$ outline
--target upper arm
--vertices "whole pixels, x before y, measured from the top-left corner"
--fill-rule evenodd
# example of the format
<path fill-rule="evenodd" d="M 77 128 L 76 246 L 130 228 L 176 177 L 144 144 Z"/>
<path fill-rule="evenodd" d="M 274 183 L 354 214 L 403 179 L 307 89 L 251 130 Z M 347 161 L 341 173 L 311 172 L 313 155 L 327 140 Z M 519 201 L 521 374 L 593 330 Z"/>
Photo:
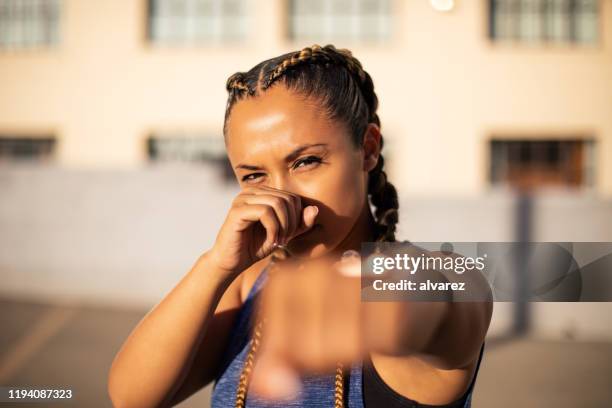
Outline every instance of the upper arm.
<path fill-rule="evenodd" d="M 423 325 L 429 329 L 429 334 L 424 330 L 419 330 L 423 341 L 417 345 L 418 349 L 414 352 L 432 367 L 437 369 L 446 370 L 465 368 L 473 364 L 478 358 L 480 349 L 488 330 L 492 316 L 493 302 L 493 297 L 489 283 L 478 268 L 466 266 L 466 271 L 457 274 L 454 269 L 446 267 L 436 269 L 428 267 L 422 268 L 422 272 L 414 275 L 413 280 L 422 281 L 426 279 L 443 280 L 447 282 L 463 282 L 465 290 L 452 292 L 454 300 L 443 302 L 439 301 L 417 302 L 413 305 L 415 312 L 423 320 Z M 455 252 L 430 251 L 412 244 L 405 249 L 410 256 L 421 256 L 426 253 L 427 257 L 446 259 L 451 258 L 455 259 L 465 257 Z M 431 309 L 427 313 L 429 319 L 423 314 L 415 311 L 428 307 Z M 435 324 L 429 324 L 434 316 L 439 316 Z M 402 359 L 397 359 L 401 365 Z"/>
<path fill-rule="evenodd" d="M 492 302 L 454 302 L 449 309 L 446 317 L 426 349 L 413 355 L 395 357 L 370 352 L 375 368 L 382 380 L 395 391 L 407 398 L 434 405 L 447 404 L 456 400 L 465 393 L 476 371 L 480 348 L 488 329 L 492 310 Z"/>
<path fill-rule="evenodd" d="M 426 352 L 438 368 L 445 369 L 463 368 L 471 364 L 478 358 L 480 349 L 488 330 L 492 316 L 493 304 L 493 296 L 488 282 L 482 274 L 473 269 L 470 273 L 463 273 L 460 278 L 452 271 L 448 271 L 443 274 L 451 281 L 464 282 L 468 292 L 469 299 L 474 299 L 474 301 L 454 301 L 448 303 L 447 312 L 436 333 L 428 345 Z M 454 252 L 443 254 L 454 258 L 463 256 Z M 441 256 L 441 252 L 431 252 L 437 256 Z"/>
<path fill-rule="evenodd" d="M 440 326 L 436 335 L 424 351 L 426 359 L 437 368 L 447 370 L 466 367 L 474 362 L 478 357 L 481 346 L 485 338 L 490 323 L 492 312 L 492 302 L 454 302 L 449 304 L 448 311 L 444 320 Z"/>
<path fill-rule="evenodd" d="M 189 369 L 179 387 L 173 394 L 170 405 L 173 406 L 183 401 L 213 381 L 219 368 L 223 354 L 228 341 L 231 329 L 241 305 L 241 298 L 240 294 L 244 271 L 228 286 L 218 303 L 214 313 L 204 332 Z"/>

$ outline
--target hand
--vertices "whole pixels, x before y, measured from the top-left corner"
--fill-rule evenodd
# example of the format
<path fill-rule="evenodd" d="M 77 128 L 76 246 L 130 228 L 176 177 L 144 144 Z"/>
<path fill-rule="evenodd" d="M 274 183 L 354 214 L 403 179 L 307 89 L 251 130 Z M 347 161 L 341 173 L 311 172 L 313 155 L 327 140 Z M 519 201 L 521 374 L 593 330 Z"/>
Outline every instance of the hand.
<path fill-rule="evenodd" d="M 278 399 L 291 398 L 300 388 L 299 374 L 333 373 L 338 361 L 349 367 L 350 363 L 363 357 L 366 351 L 376 344 L 378 338 L 394 338 L 392 318 L 376 317 L 378 336 L 373 336 L 365 323 L 367 315 L 362 307 L 361 299 L 360 260 L 358 256 L 337 261 L 329 257 L 304 260 L 289 259 L 273 265 L 262 295 L 260 307 L 257 315 L 264 319 L 261 345 L 256 357 L 256 362 L 251 378 L 250 390 L 263 398 Z"/>
<path fill-rule="evenodd" d="M 315 206 L 308 206 L 302 210 L 302 198 L 295 194 L 265 186 L 250 186 L 245 188 L 236 197 L 218 234 L 214 245 L 210 252 L 217 267 L 231 275 L 238 274 L 255 262 L 269 255 L 274 248 L 274 243 L 285 244 L 292 239 L 309 230 L 314 224 L 319 209 Z"/>

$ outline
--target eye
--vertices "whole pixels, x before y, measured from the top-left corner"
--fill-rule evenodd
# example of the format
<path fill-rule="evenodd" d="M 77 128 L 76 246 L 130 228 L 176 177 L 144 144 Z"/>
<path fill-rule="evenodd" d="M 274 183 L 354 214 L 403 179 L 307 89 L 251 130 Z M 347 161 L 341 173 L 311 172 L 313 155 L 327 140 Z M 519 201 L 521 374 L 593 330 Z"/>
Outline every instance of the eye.
<path fill-rule="evenodd" d="M 241 180 L 248 183 L 255 181 L 256 179 L 262 175 L 264 175 L 264 173 L 253 173 L 243 176 Z"/>
<path fill-rule="evenodd" d="M 297 160 L 292 167 L 295 169 L 301 167 L 309 167 L 313 165 L 313 164 L 317 164 L 322 162 L 322 158 L 315 156 L 309 156 L 302 159 Z"/>

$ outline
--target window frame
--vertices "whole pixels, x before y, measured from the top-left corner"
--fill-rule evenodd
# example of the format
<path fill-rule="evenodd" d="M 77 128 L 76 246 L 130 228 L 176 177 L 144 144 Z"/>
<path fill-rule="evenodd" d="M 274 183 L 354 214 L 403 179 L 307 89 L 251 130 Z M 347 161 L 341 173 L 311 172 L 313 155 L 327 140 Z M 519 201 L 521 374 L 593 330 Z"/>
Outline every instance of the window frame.
<path fill-rule="evenodd" d="M 596 191 L 600 188 L 601 142 L 601 136 L 595 129 L 557 130 L 513 130 L 509 129 L 491 131 L 487 132 L 481 143 L 482 164 L 480 173 L 482 176 L 481 181 L 487 191 L 511 189 L 514 187 L 507 183 L 494 183 L 492 179 L 493 157 L 492 145 L 494 141 L 531 141 L 535 142 L 542 141 L 580 141 L 584 143 L 583 157 L 590 156 L 590 162 L 583 162 L 583 183 L 577 186 L 563 186 L 574 190 L 584 192 Z M 555 187 L 546 185 L 542 188 Z"/>
<path fill-rule="evenodd" d="M 596 0 L 597 4 L 597 10 L 596 39 L 591 42 L 543 40 L 531 41 L 524 41 L 520 39 L 502 39 L 494 37 L 493 32 L 493 22 L 494 18 L 493 3 L 496 0 L 483 0 L 483 36 L 486 40 L 488 46 L 492 48 L 503 48 L 527 50 L 533 50 L 540 52 L 547 50 L 570 50 L 574 52 L 604 51 L 604 41 L 603 34 L 605 33 L 603 25 L 606 11 L 605 0 Z"/>
<path fill-rule="evenodd" d="M 385 39 L 370 41 L 362 41 L 361 39 L 349 38 L 338 39 L 334 38 L 326 39 L 321 39 L 315 38 L 311 39 L 295 38 L 292 35 L 292 30 L 291 21 L 292 17 L 291 10 L 291 4 L 294 0 L 283 0 L 281 12 L 283 17 L 282 38 L 282 46 L 289 48 L 301 48 L 305 46 L 309 46 L 315 43 L 322 45 L 329 43 L 333 43 L 337 46 L 343 48 L 358 48 L 368 50 L 373 50 L 383 52 L 393 52 L 398 49 L 402 49 L 403 45 L 400 37 L 401 29 L 399 22 L 405 11 L 404 2 L 396 0 L 389 0 L 389 5 L 390 11 L 389 16 L 391 24 L 389 31 L 388 37 Z"/>
<path fill-rule="evenodd" d="M 55 52 L 60 49 L 64 41 L 64 28 L 66 0 L 39 0 L 39 1 L 57 5 L 57 9 L 55 11 L 56 17 L 55 26 L 52 28 L 55 30 L 50 39 L 30 44 L 26 44 L 23 40 L 18 44 L 4 45 L 2 41 L 0 41 L 0 55 L 11 53 L 48 52 L 46 51 Z M 39 23 L 45 20 L 38 20 L 30 19 L 31 23 L 35 22 Z M 1 2 L 7 0 L 0 0 Z"/>
<path fill-rule="evenodd" d="M 174 42 L 165 40 L 161 42 L 152 37 L 152 9 L 151 4 L 153 0 L 141 0 L 141 18 L 142 26 L 140 30 L 143 45 L 145 48 L 171 50 L 206 50 L 210 49 L 229 50 L 238 50 L 248 48 L 251 41 L 250 34 L 253 30 L 253 24 L 251 0 L 241 0 L 244 4 L 244 12 L 243 16 L 245 26 L 243 36 L 235 40 L 227 41 L 222 34 L 218 40 L 212 39 L 189 41 Z"/>

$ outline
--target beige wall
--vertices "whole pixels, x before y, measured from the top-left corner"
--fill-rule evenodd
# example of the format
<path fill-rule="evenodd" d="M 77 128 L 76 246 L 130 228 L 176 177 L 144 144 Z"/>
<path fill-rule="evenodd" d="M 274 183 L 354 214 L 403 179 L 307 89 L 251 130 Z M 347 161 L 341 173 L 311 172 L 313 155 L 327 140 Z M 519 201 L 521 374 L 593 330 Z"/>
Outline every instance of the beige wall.
<path fill-rule="evenodd" d="M 612 0 L 602 0 L 601 44 L 591 48 L 511 46 L 492 45 L 486 38 L 486 1 L 462 0 L 451 13 L 438 13 L 424 0 L 396 1 L 398 29 L 393 42 L 381 47 L 367 47 L 335 42 L 335 46 L 351 48 L 372 76 L 381 102 L 380 113 L 385 134 L 389 140 L 391 175 L 405 194 L 477 194 L 486 190 L 486 141 L 491 133 L 593 135 L 598 142 L 597 192 L 612 197 Z M 16 51 L 0 53 L 0 132 L 54 131 L 60 139 L 58 161 L 62 166 L 110 168 L 140 166 L 145 160 L 144 139 L 152 130 L 201 129 L 220 134 L 225 103 L 225 79 L 235 71 L 248 69 L 260 60 L 307 45 L 284 41 L 283 0 L 251 0 L 251 36 L 244 46 L 179 49 L 162 49 L 145 43 L 145 0 L 63 0 L 61 44 L 55 51 Z"/>

